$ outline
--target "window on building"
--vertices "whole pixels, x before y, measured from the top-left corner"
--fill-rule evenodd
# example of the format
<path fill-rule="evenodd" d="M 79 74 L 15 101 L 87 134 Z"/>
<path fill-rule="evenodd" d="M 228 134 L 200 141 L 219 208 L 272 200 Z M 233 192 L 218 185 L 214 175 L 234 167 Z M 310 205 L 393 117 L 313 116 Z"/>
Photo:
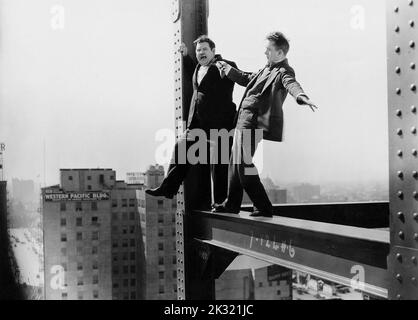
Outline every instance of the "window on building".
<path fill-rule="evenodd" d="M 104 176 L 105 175 L 101 174 L 99 176 L 99 182 L 100 184 L 104 184 L 104 180 L 105 182 L 104 177 Z"/>
<path fill-rule="evenodd" d="M 177 293 L 178 288 L 177 290 L 177 284 L 173 284 L 173 292 L 176 293 Z"/>
<path fill-rule="evenodd" d="M 61 236 L 61 242 L 66 242 L 67 240 L 67 235 L 64 233 L 62 233 Z"/>
<path fill-rule="evenodd" d="M 84 285 L 84 282 L 82 277 L 78 277 L 77 281 L 77 285 L 80 286 Z"/>
<path fill-rule="evenodd" d="M 98 262 L 97 261 L 93 261 L 93 270 L 97 270 L 98 268 Z"/>
<path fill-rule="evenodd" d="M 92 190 L 92 186 L 90 185 L 88 185 L 87 188 L 87 190 L 90 190 L 88 191 Z"/>
<path fill-rule="evenodd" d="M 122 230 L 123 235 L 124 234 L 128 234 L 128 227 L 123 227 Z"/>
<path fill-rule="evenodd" d="M 129 285 L 129 280 L 127 279 L 123 279 L 123 287 L 128 287 Z"/>
<path fill-rule="evenodd" d="M 117 233 L 118 231 L 118 226 L 112 226 L 112 233 Z"/>
<path fill-rule="evenodd" d="M 122 207 L 127 207 L 128 205 L 128 200 L 126 199 L 122 199 Z"/>
<path fill-rule="evenodd" d="M 118 218 L 118 213 L 117 212 L 113 212 L 112 215 L 112 219 L 115 221 L 117 221 L 119 217 Z"/>
<path fill-rule="evenodd" d="M 117 262 L 118 260 L 118 254 L 116 253 L 115 252 L 112 256 L 112 258 L 113 262 Z"/>
<path fill-rule="evenodd" d="M 136 253 L 134 252 L 130 252 L 130 260 L 135 260 L 136 258 Z"/>
<path fill-rule="evenodd" d="M 159 277 L 160 281 L 162 279 L 164 279 L 164 272 L 160 271 L 162 272 L 159 272 Z"/>
<path fill-rule="evenodd" d="M 158 235 L 159 237 L 163 237 L 164 235 L 164 229 L 163 228 L 159 228 L 158 231 Z"/>
<path fill-rule="evenodd" d="M 135 232 L 136 227 L 134 226 L 130 226 L 130 234 L 134 234 Z"/>
<path fill-rule="evenodd" d="M 127 212 L 123 212 L 122 215 L 122 219 L 124 220 L 128 220 L 128 213 Z"/>
<path fill-rule="evenodd" d="M 68 177 L 69 181 L 73 181 L 73 176 L 70 176 Z"/>
<path fill-rule="evenodd" d="M 93 211 L 97 211 L 98 210 L 98 206 L 97 202 L 92 202 L 91 205 L 91 210 Z"/>
<path fill-rule="evenodd" d="M 82 203 L 80 202 L 76 202 L 76 211 L 82 211 Z"/>
<path fill-rule="evenodd" d="M 162 243 L 158 243 L 158 249 L 159 251 L 163 251 L 164 249 L 164 244 Z"/>
<path fill-rule="evenodd" d="M 128 252 L 123 252 L 122 257 L 123 261 L 127 261 L 128 259 Z"/>
<path fill-rule="evenodd" d="M 175 270 L 173 270 L 172 275 L 173 279 L 176 279 L 177 277 L 177 271 Z"/>
<path fill-rule="evenodd" d="M 93 275 L 93 281 L 92 282 L 94 285 L 99 283 L 99 279 L 98 275 Z"/>
<path fill-rule="evenodd" d="M 67 271 L 67 263 L 61 263 L 61 265 L 64 271 Z"/>
<path fill-rule="evenodd" d="M 65 218 L 61 218 L 60 223 L 61 227 L 67 226 L 66 225 L 66 219 Z"/>
<path fill-rule="evenodd" d="M 173 257 L 172 255 L 172 263 L 174 266 L 177 262 L 177 258 L 175 254 Z"/>
<path fill-rule="evenodd" d="M 272 287 L 273 284 L 272 281 L 269 281 L 269 287 Z"/>
<path fill-rule="evenodd" d="M 130 247 L 135 247 L 136 246 L 136 242 L 135 239 L 130 239 Z"/>
<path fill-rule="evenodd" d="M 83 253 L 83 247 L 79 246 L 76 248 L 76 251 L 77 255 L 82 255 Z"/>
<path fill-rule="evenodd" d="M 129 199 L 129 207 L 135 207 L 135 199 Z"/>
<path fill-rule="evenodd" d="M 98 253 L 98 247 L 97 246 L 93 246 L 92 249 L 92 253 L 93 255 L 97 255 Z"/>
<path fill-rule="evenodd" d="M 131 265 L 130 268 L 130 273 L 134 274 L 135 272 L 136 274 L 136 266 L 135 265 Z"/>
<path fill-rule="evenodd" d="M 158 208 L 163 208 L 164 206 L 164 200 L 158 200 L 157 204 L 158 202 Z"/>
<path fill-rule="evenodd" d="M 129 300 L 129 293 L 128 292 L 124 292 L 123 295 L 123 300 Z"/>
<path fill-rule="evenodd" d="M 78 300 L 83 300 L 83 293 L 82 292 L 78 292 Z"/>
<path fill-rule="evenodd" d="M 61 254 L 62 256 L 66 256 L 67 254 L 67 248 L 61 248 Z"/>
<path fill-rule="evenodd" d="M 66 211 L 66 203 L 65 202 L 61 202 L 60 205 L 60 211 Z"/>
<path fill-rule="evenodd" d="M 130 297 L 131 295 L 131 300 L 136 300 L 136 292 L 134 291 L 132 293 L 131 291 Z"/>
<path fill-rule="evenodd" d="M 160 285 L 159 288 L 159 294 L 164 294 L 165 290 L 164 286 L 162 285 Z"/>
<path fill-rule="evenodd" d="M 114 248 L 118 248 L 118 241 L 116 240 L 115 239 L 112 243 L 112 247 Z"/>
<path fill-rule="evenodd" d="M 172 214 L 172 223 L 175 223 L 176 221 L 176 215 L 174 214 Z"/>
<path fill-rule="evenodd" d="M 177 208 L 177 201 L 176 200 L 172 200 L 172 208 L 175 209 Z"/>
<path fill-rule="evenodd" d="M 114 275 L 118 275 L 119 273 L 119 268 L 116 266 L 114 266 L 112 270 L 112 272 Z"/>
<path fill-rule="evenodd" d="M 68 298 L 68 293 L 63 293 L 61 294 L 62 300 L 67 300 Z"/>
<path fill-rule="evenodd" d="M 164 223 L 164 215 L 160 214 L 158 216 L 158 223 Z"/>
<path fill-rule="evenodd" d="M 164 257 L 159 257 L 158 261 L 159 259 L 158 264 L 160 265 L 164 265 Z"/>
<path fill-rule="evenodd" d="M 119 288 L 119 283 L 115 283 L 117 282 L 113 283 L 113 288 L 115 289 Z"/>
<path fill-rule="evenodd" d="M 82 218 L 81 217 L 77 217 L 76 220 L 76 225 L 77 227 L 81 227 L 82 225 Z"/>
<path fill-rule="evenodd" d="M 92 179 L 91 175 L 90 177 L 89 175 L 87 178 L 88 181 L 91 181 Z"/>
<path fill-rule="evenodd" d="M 81 241 L 83 239 L 82 234 L 82 232 L 77 232 L 76 236 L 76 240 L 79 241 Z"/>
<path fill-rule="evenodd" d="M 281 290 L 278 290 L 277 293 L 278 296 L 282 295 L 281 294 Z"/>
<path fill-rule="evenodd" d="M 129 218 L 131 221 L 135 220 L 135 212 L 130 212 L 129 214 Z"/>
<path fill-rule="evenodd" d="M 115 180 L 115 176 L 113 175 L 111 175 L 110 178 L 110 180 Z"/>
<path fill-rule="evenodd" d="M 172 229 L 172 236 L 176 236 L 176 229 L 174 226 Z"/>
<path fill-rule="evenodd" d="M 130 285 L 131 287 L 135 287 L 136 285 L 136 279 L 131 279 L 130 281 Z"/>
<path fill-rule="evenodd" d="M 123 266 L 123 274 L 128 274 L 129 272 L 129 267 L 127 266 Z"/>
<path fill-rule="evenodd" d="M 114 208 L 118 206 L 118 202 L 117 199 L 112 199 L 112 207 Z"/>
<path fill-rule="evenodd" d="M 78 271 L 82 271 L 83 269 L 83 264 L 81 262 L 77 262 L 77 269 Z"/>
<path fill-rule="evenodd" d="M 261 282 L 259 282 L 259 287 L 263 287 L 263 283 Z"/>
<path fill-rule="evenodd" d="M 128 246 L 128 239 L 123 239 L 122 242 L 122 247 L 127 248 Z"/>
<path fill-rule="evenodd" d="M 176 242 L 173 242 L 173 250 L 174 250 L 178 249 L 176 247 Z"/>
<path fill-rule="evenodd" d="M 92 240 L 96 241 L 99 240 L 99 232 L 98 231 L 94 231 L 93 233 L 92 231 Z"/>
<path fill-rule="evenodd" d="M 93 293 L 93 297 L 94 299 L 98 299 L 99 297 L 99 292 L 96 290 L 94 290 Z"/>
<path fill-rule="evenodd" d="M 95 216 L 91 218 L 91 221 L 92 225 L 97 225 L 99 222 L 99 218 L 96 216 Z"/>

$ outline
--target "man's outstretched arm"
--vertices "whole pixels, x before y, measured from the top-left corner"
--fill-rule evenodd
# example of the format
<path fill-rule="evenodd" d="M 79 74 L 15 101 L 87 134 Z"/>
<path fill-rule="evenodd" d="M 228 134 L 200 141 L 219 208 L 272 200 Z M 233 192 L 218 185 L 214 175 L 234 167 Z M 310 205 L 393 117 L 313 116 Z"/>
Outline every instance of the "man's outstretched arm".
<path fill-rule="evenodd" d="M 225 74 L 229 79 L 238 84 L 244 87 L 246 87 L 250 81 L 254 78 L 255 74 L 254 73 L 244 72 L 235 68 L 227 63 L 223 61 L 218 61 L 216 64 L 219 69 L 221 73 Z"/>
<path fill-rule="evenodd" d="M 310 107 L 313 112 L 319 108 L 312 102 L 304 91 L 301 86 L 296 80 L 294 73 L 284 68 L 280 69 L 282 83 L 283 85 L 286 89 L 296 100 L 299 105 L 306 105 Z"/>

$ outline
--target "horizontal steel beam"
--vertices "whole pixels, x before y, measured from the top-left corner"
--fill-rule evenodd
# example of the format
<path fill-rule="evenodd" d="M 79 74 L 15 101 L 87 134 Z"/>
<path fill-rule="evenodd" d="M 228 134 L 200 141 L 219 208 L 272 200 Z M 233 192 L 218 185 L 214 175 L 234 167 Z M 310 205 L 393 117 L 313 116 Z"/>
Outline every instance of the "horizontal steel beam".
<path fill-rule="evenodd" d="M 329 223 L 365 228 L 389 228 L 389 202 L 359 202 L 357 203 L 332 203 L 310 204 L 285 204 L 275 205 L 273 209 L 274 215 L 279 216 L 305 220 Z M 254 206 L 245 205 L 241 210 L 248 211 L 252 211 Z"/>
<path fill-rule="evenodd" d="M 368 229 L 287 218 L 277 217 L 270 219 L 249 217 L 249 214 L 244 212 L 239 215 L 225 214 L 212 214 L 208 212 L 198 211 L 186 215 L 190 228 L 191 236 L 202 242 L 295 270 L 307 273 L 331 281 L 349 286 L 355 284 L 360 285 L 359 290 L 367 293 L 386 298 L 388 285 L 387 272 L 387 257 L 389 253 L 389 232 L 380 230 Z M 357 278 L 360 282 L 353 282 Z"/>

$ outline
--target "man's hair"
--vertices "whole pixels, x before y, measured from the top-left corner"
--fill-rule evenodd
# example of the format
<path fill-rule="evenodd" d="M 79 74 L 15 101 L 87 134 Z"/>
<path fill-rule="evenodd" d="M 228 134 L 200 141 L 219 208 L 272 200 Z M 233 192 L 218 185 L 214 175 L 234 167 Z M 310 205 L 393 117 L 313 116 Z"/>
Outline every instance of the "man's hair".
<path fill-rule="evenodd" d="M 206 35 L 202 35 L 193 42 L 195 46 L 200 43 L 208 43 L 211 50 L 212 50 L 216 47 L 214 42 Z"/>
<path fill-rule="evenodd" d="M 290 47 L 288 39 L 285 37 L 283 33 L 279 32 L 273 32 L 269 34 L 268 34 L 266 38 L 267 40 L 272 41 L 275 45 L 277 49 L 281 49 L 284 53 L 286 56 L 288 52 Z"/>

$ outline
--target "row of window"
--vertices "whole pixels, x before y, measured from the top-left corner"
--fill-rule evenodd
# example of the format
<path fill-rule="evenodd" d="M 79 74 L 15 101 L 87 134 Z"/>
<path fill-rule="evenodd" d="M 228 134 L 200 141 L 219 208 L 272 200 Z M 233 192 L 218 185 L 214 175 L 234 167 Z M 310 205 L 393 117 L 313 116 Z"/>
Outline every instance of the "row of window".
<path fill-rule="evenodd" d="M 132 225 L 130 226 L 125 226 L 121 227 L 121 233 L 125 235 L 130 234 L 135 234 L 136 230 L 136 226 Z M 120 230 L 118 226 L 112 226 L 112 233 L 116 234 L 119 233 L 119 229 Z"/>
<path fill-rule="evenodd" d="M 159 256 L 158 259 L 158 264 L 160 265 L 164 265 L 165 263 L 165 258 L 163 256 Z M 174 254 L 174 256 L 172 256 L 172 263 L 173 265 L 177 263 L 177 258 Z"/>
<path fill-rule="evenodd" d="M 130 273 L 132 274 L 136 273 L 136 266 L 134 265 L 130 265 L 132 266 L 122 266 L 122 270 L 120 271 L 124 274 L 128 274 Z M 113 266 L 112 271 L 113 275 L 119 275 L 120 270 L 119 267 L 120 266 Z"/>
<path fill-rule="evenodd" d="M 99 269 L 98 262 L 99 261 L 93 261 L 92 264 L 92 268 L 93 270 L 97 270 Z M 78 271 L 83 270 L 84 267 L 82 263 L 77 263 L 77 269 Z M 68 271 L 67 263 L 66 262 L 62 262 L 64 263 L 61 263 L 61 265 L 64 270 L 64 271 Z"/>
<path fill-rule="evenodd" d="M 160 280 L 164 280 L 165 278 L 165 273 L 164 271 L 160 271 L 159 274 L 159 278 Z M 174 270 L 172 272 L 172 278 L 175 279 L 177 278 L 177 272 L 178 271 Z"/>
<path fill-rule="evenodd" d="M 123 287 L 136 287 L 136 279 L 123 279 L 123 283 L 122 281 Z M 116 289 L 118 289 L 120 287 L 118 282 L 114 282 L 113 284 L 113 288 Z"/>
<path fill-rule="evenodd" d="M 91 218 L 91 225 L 96 226 L 99 224 L 99 218 L 96 216 Z M 82 227 L 83 225 L 83 218 L 81 217 L 77 217 L 76 220 L 76 226 L 78 227 Z M 62 228 L 63 227 L 67 226 L 67 219 L 65 218 L 61 218 L 60 224 Z"/>
<path fill-rule="evenodd" d="M 93 231 L 91 235 L 91 240 L 96 241 L 100 240 L 99 239 L 99 232 L 97 231 Z M 77 232 L 76 235 L 76 240 L 78 241 L 82 241 L 83 239 L 83 233 L 81 232 Z M 67 242 L 67 234 L 65 233 L 61 233 L 61 242 Z M 84 239 L 85 241 L 85 236 Z"/>
<path fill-rule="evenodd" d="M 104 175 L 99 175 L 99 181 L 100 183 L 104 183 Z M 73 176 L 69 175 L 71 176 L 68 176 L 68 180 L 71 181 L 73 181 Z M 110 178 L 110 180 L 114 180 L 116 176 L 112 175 L 108 178 Z M 92 180 L 92 176 L 88 175 L 90 176 L 87 176 L 87 180 L 90 181 Z"/>
<path fill-rule="evenodd" d="M 128 217 L 128 212 L 124 212 L 120 214 L 121 213 L 113 212 L 112 215 L 112 219 L 115 220 L 119 220 L 120 217 L 123 220 L 135 220 L 137 213 L 135 212 L 129 212 L 129 216 Z"/>
<path fill-rule="evenodd" d="M 138 202 L 138 206 L 141 208 L 146 208 L 146 201 L 144 200 L 139 200 Z M 160 209 L 164 208 L 164 200 L 157 200 L 157 205 Z M 172 208 L 176 208 L 177 207 L 177 203 L 176 201 L 172 201 Z"/>
<path fill-rule="evenodd" d="M 129 256 L 129 260 L 133 260 L 132 261 L 136 259 L 136 252 L 122 252 L 121 255 L 121 260 L 123 261 L 127 261 Z M 118 262 L 119 260 L 119 254 L 115 253 L 112 256 L 113 262 Z"/>
<path fill-rule="evenodd" d="M 164 285 L 160 285 L 159 288 L 159 294 L 163 294 L 167 293 L 165 291 L 165 287 Z M 176 293 L 177 293 L 177 284 L 173 284 L 173 292 Z"/>
<path fill-rule="evenodd" d="M 113 299 L 116 300 L 122 299 L 125 300 L 136 300 L 137 298 L 136 292 L 131 292 L 130 294 L 127 292 L 126 292 L 122 294 L 113 294 Z"/>
<path fill-rule="evenodd" d="M 99 299 L 99 292 L 96 290 L 94 290 L 93 293 L 93 299 Z M 68 293 L 65 292 L 61 294 L 62 301 L 63 300 L 67 300 L 68 298 Z M 83 300 L 84 298 L 84 293 L 82 292 L 78 292 L 78 300 Z"/>
<path fill-rule="evenodd" d="M 76 202 L 75 203 L 75 211 L 83 211 L 83 206 L 82 202 L 78 201 Z M 85 202 L 88 203 L 90 205 L 90 209 L 93 211 L 97 211 L 98 210 L 98 206 L 96 201 L 95 203 L 94 201 L 92 202 Z M 64 202 L 60 202 L 60 211 L 62 212 L 67 211 L 67 205 L 70 203 Z"/>
<path fill-rule="evenodd" d="M 160 228 L 158 230 L 158 235 L 159 237 L 163 237 L 165 236 L 164 229 Z M 172 236 L 176 236 L 176 229 L 174 226 L 172 229 Z"/>
<path fill-rule="evenodd" d="M 113 208 L 118 207 L 119 203 L 122 207 L 128 207 L 128 200 L 129 202 L 129 207 L 136 207 L 136 199 L 121 199 L 121 202 L 118 201 L 118 199 L 112 199 L 112 206 Z"/>
<path fill-rule="evenodd" d="M 79 247 L 76 248 L 76 254 L 79 256 L 84 255 L 82 254 L 86 251 L 84 247 L 79 246 Z M 98 248 L 97 246 L 93 246 L 91 249 L 91 254 L 93 255 L 97 255 L 98 253 Z M 67 249 L 68 248 L 65 247 L 61 248 L 61 254 L 62 256 L 66 256 L 67 254 Z"/>
<path fill-rule="evenodd" d="M 121 247 L 125 248 L 130 247 L 136 247 L 136 240 L 134 239 L 122 239 L 121 242 Z M 117 240 L 113 240 L 112 243 L 112 247 L 114 248 L 118 248 L 119 246 L 119 241 Z"/>
<path fill-rule="evenodd" d="M 268 283 L 270 288 L 271 287 L 273 286 L 273 281 L 269 281 Z M 263 287 L 263 282 L 259 282 L 259 287 Z M 277 285 L 280 286 L 280 281 L 277 281 Z"/>

